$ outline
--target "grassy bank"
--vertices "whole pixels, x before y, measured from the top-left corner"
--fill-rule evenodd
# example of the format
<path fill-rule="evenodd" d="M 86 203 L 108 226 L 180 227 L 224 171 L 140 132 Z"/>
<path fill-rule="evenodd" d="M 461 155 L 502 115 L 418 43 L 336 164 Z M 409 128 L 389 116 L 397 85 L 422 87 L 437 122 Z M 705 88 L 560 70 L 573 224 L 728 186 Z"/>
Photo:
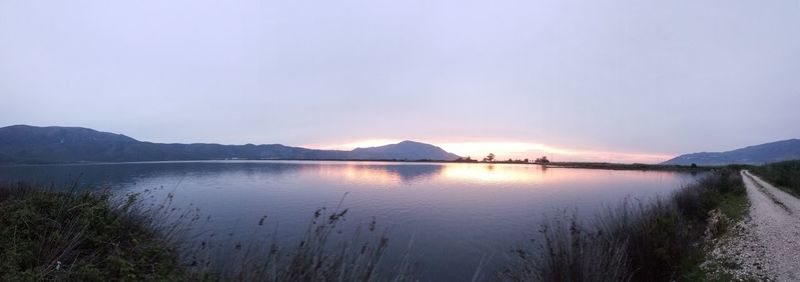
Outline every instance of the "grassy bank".
<path fill-rule="evenodd" d="M 800 161 L 786 161 L 782 162 L 774 163 L 752 168 L 750 171 L 779 188 L 795 196 L 800 197 Z"/>
<path fill-rule="evenodd" d="M 22 184 L 0 186 L 0 257 L 0 281 L 106 281 L 123 279 L 128 280 L 185 280 L 189 278 L 188 270 L 180 264 L 175 250 L 150 226 L 149 218 L 143 214 L 135 212 L 131 203 L 122 201 L 115 205 L 109 193 L 52 192 Z"/>
<path fill-rule="evenodd" d="M 544 242 L 517 249 L 514 262 L 501 273 L 502 277 L 511 281 L 671 281 L 675 280 L 694 281 L 705 279 L 704 274 L 697 266 L 704 260 L 703 246 L 705 239 L 723 234 L 732 221 L 742 218 L 747 212 L 746 192 L 739 173 L 732 169 L 719 169 L 694 184 L 685 186 L 669 197 L 660 199 L 648 204 L 626 202 L 602 215 L 592 222 L 581 221 L 577 217 L 560 216 L 543 225 L 541 231 L 545 238 Z"/>
<path fill-rule="evenodd" d="M 375 228 L 375 223 L 355 231 L 353 238 L 342 242 L 332 240 L 331 235 L 342 231 L 336 227 L 347 213 L 346 209 L 320 209 L 312 216 L 306 234 L 297 244 L 283 248 L 266 241 L 243 247 L 241 243 L 213 246 L 206 241 L 198 242 L 189 239 L 189 228 L 198 224 L 200 217 L 195 212 L 184 212 L 170 206 L 171 196 L 161 205 L 144 205 L 136 194 L 119 198 L 106 191 L 58 192 L 22 184 L 0 185 L 0 281 L 292 281 L 398 281 L 415 280 L 409 263 L 401 263 L 386 271 L 380 265 L 389 242 L 385 234 Z M 230 257 L 213 259 L 211 254 L 221 248 L 229 248 Z M 253 224 L 263 224 L 263 220 Z"/>

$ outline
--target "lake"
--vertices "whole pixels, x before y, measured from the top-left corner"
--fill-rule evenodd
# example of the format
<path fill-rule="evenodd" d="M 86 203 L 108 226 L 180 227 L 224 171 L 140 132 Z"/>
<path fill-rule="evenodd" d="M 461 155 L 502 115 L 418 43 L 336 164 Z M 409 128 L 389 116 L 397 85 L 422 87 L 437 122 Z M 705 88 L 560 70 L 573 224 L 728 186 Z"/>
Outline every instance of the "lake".
<path fill-rule="evenodd" d="M 243 242 L 268 237 L 280 244 L 294 244 L 305 231 L 315 211 L 321 207 L 335 207 L 340 204 L 349 211 L 342 226 L 343 235 L 375 220 L 378 228 L 387 230 L 390 241 L 386 263 L 391 264 L 400 260 L 400 254 L 409 254 L 423 280 L 442 281 L 468 281 L 482 260 L 490 271 L 501 267 L 510 250 L 540 236 L 538 227 L 549 217 L 567 212 L 588 219 L 626 199 L 649 201 L 691 182 L 697 177 L 687 173 L 549 168 L 531 164 L 489 164 L 290 161 L 207 161 L 203 162 L 169 162 L 0 167 L 0 181 L 22 180 L 65 187 L 78 183 L 83 186 L 105 187 L 120 193 L 148 191 L 157 199 L 162 199 L 170 192 L 175 193 L 173 206 L 183 209 L 198 207 L 202 215 L 210 218 L 205 228 L 222 243 Z M 267 219 L 264 225 L 257 224 L 265 215 Z"/>

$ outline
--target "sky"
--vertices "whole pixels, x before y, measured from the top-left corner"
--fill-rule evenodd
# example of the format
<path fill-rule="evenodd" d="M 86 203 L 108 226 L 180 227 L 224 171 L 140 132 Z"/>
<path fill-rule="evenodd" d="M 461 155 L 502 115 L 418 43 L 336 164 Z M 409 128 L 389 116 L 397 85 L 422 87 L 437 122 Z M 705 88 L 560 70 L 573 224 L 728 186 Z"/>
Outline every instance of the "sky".
<path fill-rule="evenodd" d="M 210 142 L 228 144 L 282 144 L 320 148 L 345 148 L 411 139 L 436 144 L 455 153 L 477 157 L 492 151 L 500 158 L 531 158 L 546 154 L 562 160 L 599 160 L 633 162 L 657 162 L 682 153 L 726 150 L 800 136 L 800 1 L 645 1 L 501 0 L 485 1 L 383 0 L 347 1 L 204 1 L 200 0 L 74 1 L 1 0 L 0 5 L 0 125 L 79 126 L 119 133 L 150 142 Z"/>

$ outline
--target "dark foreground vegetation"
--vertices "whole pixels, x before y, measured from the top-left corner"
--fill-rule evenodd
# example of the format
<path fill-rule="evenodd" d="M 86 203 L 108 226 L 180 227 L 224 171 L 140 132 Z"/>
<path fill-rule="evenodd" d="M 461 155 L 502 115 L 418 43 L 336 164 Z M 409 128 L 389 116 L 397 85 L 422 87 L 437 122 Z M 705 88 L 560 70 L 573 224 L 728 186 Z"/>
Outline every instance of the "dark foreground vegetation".
<path fill-rule="evenodd" d="M 787 161 L 769 164 L 752 168 L 751 171 L 777 187 L 782 189 L 793 195 L 800 197 L 800 160 L 793 161 Z"/>
<path fill-rule="evenodd" d="M 66 193 L 51 192 L 23 184 L 0 186 L 0 281 L 77 281 L 144 280 L 179 280 L 188 278 L 189 272 L 180 264 L 174 248 L 162 240 L 162 235 L 153 230 L 148 217 L 134 209 L 133 202 L 122 202 L 114 204 L 109 193 Z"/>
<path fill-rule="evenodd" d="M 184 212 L 170 206 L 171 196 L 160 205 L 144 205 L 137 194 L 115 199 L 108 191 L 59 192 L 23 184 L 0 185 L 0 281 L 285 281 L 399 281 L 412 280 L 410 265 L 405 260 L 386 271 L 379 273 L 379 265 L 388 245 L 388 238 L 375 229 L 375 223 L 355 232 L 354 238 L 346 242 L 332 242 L 331 235 L 339 231 L 336 227 L 348 210 L 319 209 L 314 215 L 303 239 L 291 248 L 280 248 L 273 243 L 264 242 L 244 247 L 239 242 L 229 246 L 233 254 L 225 259 L 211 259 L 212 243 L 189 241 L 190 228 L 201 221 L 198 213 L 192 211 Z"/>
<path fill-rule="evenodd" d="M 320 209 L 312 217 L 305 236 L 296 244 L 284 249 L 269 240 L 243 247 L 239 242 L 229 246 L 214 246 L 198 238 L 191 228 L 202 221 L 198 213 L 191 211 L 183 212 L 171 207 L 171 194 L 163 204 L 143 204 L 141 195 L 113 196 L 108 191 L 58 192 L 22 184 L 0 185 L 0 281 L 107 281 L 111 280 L 210 281 L 393 281 L 417 280 L 407 256 L 394 265 L 382 263 L 389 241 L 385 232 L 376 231 L 375 222 L 358 230 L 350 240 L 333 240 L 331 236 L 341 232 L 337 225 L 347 213 L 346 209 Z M 747 200 L 738 170 L 725 168 L 714 171 L 697 183 L 684 187 L 669 197 L 646 203 L 627 201 L 590 222 L 580 220 L 575 216 L 562 215 L 542 226 L 543 241 L 520 247 L 502 270 L 481 269 L 471 270 L 478 277 L 515 281 L 662 281 L 702 279 L 705 274 L 697 266 L 704 260 L 703 243 L 705 239 L 723 234 L 731 223 L 747 214 Z M 212 259 L 211 252 L 218 252 L 220 248 L 227 248 L 228 255 L 223 261 Z"/>
<path fill-rule="evenodd" d="M 581 221 L 576 216 L 559 216 L 541 227 L 546 241 L 516 250 L 515 261 L 502 274 L 505 279 L 513 281 L 691 281 L 704 280 L 704 272 L 697 267 L 704 259 L 703 247 L 704 239 L 724 234 L 731 222 L 745 216 L 747 209 L 746 192 L 737 169 L 720 169 L 694 184 L 684 187 L 669 197 L 646 204 L 627 201 L 590 222 Z"/>

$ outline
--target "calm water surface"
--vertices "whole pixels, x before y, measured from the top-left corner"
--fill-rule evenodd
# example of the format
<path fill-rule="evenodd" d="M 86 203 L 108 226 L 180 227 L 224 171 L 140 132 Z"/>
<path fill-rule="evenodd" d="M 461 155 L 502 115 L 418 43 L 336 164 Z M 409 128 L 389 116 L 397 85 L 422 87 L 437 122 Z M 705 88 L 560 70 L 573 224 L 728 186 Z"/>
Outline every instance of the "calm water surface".
<path fill-rule="evenodd" d="M 152 190 L 161 198 L 168 192 L 175 192 L 175 207 L 199 207 L 202 214 L 212 217 L 207 228 L 228 242 L 245 241 L 264 234 L 273 234 L 281 244 L 294 243 L 305 230 L 314 211 L 323 206 L 335 207 L 345 195 L 343 206 L 349 209 L 343 229 L 352 230 L 355 226 L 368 224 L 375 217 L 379 228 L 387 228 L 391 242 L 387 262 L 392 263 L 399 259 L 396 254 L 408 253 L 424 280 L 445 281 L 468 281 L 483 258 L 489 260 L 489 269 L 499 268 L 511 249 L 531 239 L 539 239 L 538 228 L 545 218 L 567 210 L 587 219 L 628 197 L 645 201 L 669 192 L 692 181 L 696 176 L 684 173 L 545 168 L 537 165 L 341 162 L 245 161 L 215 161 L 211 162 L 174 162 L 0 167 L 0 180 L 23 180 L 62 186 L 73 182 L 106 187 L 121 192 Z M 269 216 L 266 224 L 260 227 L 257 223 L 265 215 Z"/>

